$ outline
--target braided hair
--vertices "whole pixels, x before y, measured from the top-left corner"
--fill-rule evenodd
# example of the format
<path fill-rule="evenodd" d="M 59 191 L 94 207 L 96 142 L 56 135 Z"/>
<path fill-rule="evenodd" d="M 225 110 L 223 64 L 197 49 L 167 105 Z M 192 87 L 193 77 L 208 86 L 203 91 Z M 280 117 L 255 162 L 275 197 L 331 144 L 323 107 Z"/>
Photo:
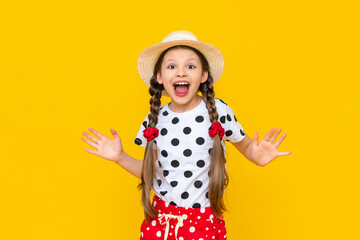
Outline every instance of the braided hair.
<path fill-rule="evenodd" d="M 220 215 L 227 210 L 223 201 L 223 196 L 225 189 L 229 182 L 229 180 L 225 166 L 226 161 L 222 144 L 220 138 L 217 133 L 213 138 L 213 146 L 210 153 L 211 157 L 209 190 L 208 194 L 210 203 L 212 209 L 215 214 Z M 215 93 L 213 89 L 213 82 L 210 74 L 208 80 L 200 85 L 199 89 L 202 93 L 202 97 L 205 103 L 208 110 L 210 121 L 212 124 L 218 120 L 219 116 L 217 112 L 214 99 Z"/>

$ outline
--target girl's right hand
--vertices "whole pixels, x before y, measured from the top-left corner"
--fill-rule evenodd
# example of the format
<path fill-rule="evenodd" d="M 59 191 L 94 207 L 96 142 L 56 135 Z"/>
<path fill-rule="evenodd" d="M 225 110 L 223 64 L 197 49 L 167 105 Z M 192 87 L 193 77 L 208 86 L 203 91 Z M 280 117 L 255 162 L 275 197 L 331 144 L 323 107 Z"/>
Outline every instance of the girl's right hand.
<path fill-rule="evenodd" d="M 84 150 L 86 151 L 111 161 L 118 162 L 123 153 L 124 153 L 120 137 L 114 129 L 110 129 L 110 131 L 115 139 L 111 139 L 95 130 L 91 128 L 88 130 L 92 132 L 92 133 L 98 137 L 98 138 L 95 137 L 84 131 L 83 134 L 84 135 L 90 139 L 91 140 L 85 139 L 87 138 L 82 137 L 82 140 L 87 143 L 91 146 L 98 150 L 97 151 L 86 149 Z"/>

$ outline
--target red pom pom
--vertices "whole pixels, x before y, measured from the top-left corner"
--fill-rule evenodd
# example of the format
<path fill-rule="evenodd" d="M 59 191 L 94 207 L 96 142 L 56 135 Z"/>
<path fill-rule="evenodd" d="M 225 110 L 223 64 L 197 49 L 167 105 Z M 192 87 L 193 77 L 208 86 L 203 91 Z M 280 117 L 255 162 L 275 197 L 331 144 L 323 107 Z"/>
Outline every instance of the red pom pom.
<path fill-rule="evenodd" d="M 223 127 L 221 126 L 220 122 L 217 121 L 213 123 L 212 124 L 210 129 L 209 132 L 210 137 L 214 137 L 217 133 L 219 135 L 220 139 L 222 139 L 224 135 L 225 132 Z"/>
<path fill-rule="evenodd" d="M 148 140 L 146 141 L 150 141 L 157 137 L 159 135 L 159 131 L 158 129 L 154 127 L 155 128 L 147 128 L 142 132 L 144 133 L 143 136 Z"/>

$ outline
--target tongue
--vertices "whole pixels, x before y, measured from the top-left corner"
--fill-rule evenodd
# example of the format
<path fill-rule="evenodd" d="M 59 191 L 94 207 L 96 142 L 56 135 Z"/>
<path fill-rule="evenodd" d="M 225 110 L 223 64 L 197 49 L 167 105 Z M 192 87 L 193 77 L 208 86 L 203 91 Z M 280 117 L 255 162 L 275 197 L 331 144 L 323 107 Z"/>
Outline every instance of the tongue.
<path fill-rule="evenodd" d="M 178 93 L 183 93 L 187 91 L 188 90 L 188 86 L 184 85 L 177 85 L 179 86 L 175 86 L 175 91 L 180 92 Z"/>

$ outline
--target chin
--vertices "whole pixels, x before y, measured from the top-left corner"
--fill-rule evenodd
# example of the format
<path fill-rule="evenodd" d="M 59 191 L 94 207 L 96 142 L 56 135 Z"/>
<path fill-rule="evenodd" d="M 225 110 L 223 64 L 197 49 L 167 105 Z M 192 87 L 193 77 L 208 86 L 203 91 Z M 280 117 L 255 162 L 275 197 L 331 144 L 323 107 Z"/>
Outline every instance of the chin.
<path fill-rule="evenodd" d="M 183 105 L 188 104 L 195 99 L 198 94 L 196 93 L 194 94 L 189 94 L 183 97 L 176 96 L 175 93 L 171 98 L 171 100 L 177 103 L 178 104 L 179 104 Z"/>

